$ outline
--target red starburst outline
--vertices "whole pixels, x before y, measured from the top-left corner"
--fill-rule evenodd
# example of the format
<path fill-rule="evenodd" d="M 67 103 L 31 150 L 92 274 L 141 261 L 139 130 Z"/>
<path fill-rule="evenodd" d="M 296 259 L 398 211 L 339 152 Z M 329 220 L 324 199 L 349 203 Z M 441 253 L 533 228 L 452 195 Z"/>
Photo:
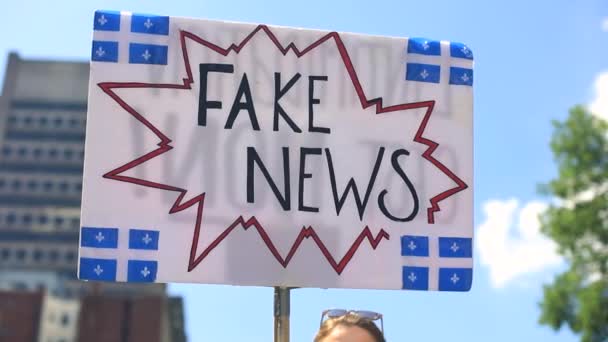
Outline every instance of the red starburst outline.
<path fill-rule="evenodd" d="M 389 234 L 383 229 L 374 237 L 367 225 L 340 261 L 336 261 L 312 227 L 303 227 L 285 258 L 282 257 L 266 232 L 262 224 L 254 217 L 246 221 L 241 215 L 197 257 L 197 248 L 202 222 L 205 193 L 200 194 L 182 203 L 188 190 L 174 186 L 123 175 L 121 174 L 171 150 L 171 140 L 114 92 L 114 89 L 135 88 L 157 88 L 189 90 L 194 82 L 186 46 L 186 38 L 196 42 L 224 56 L 232 52 L 239 53 L 256 34 L 263 31 L 283 55 L 291 51 L 299 58 L 331 39 L 336 45 L 363 109 L 375 106 L 376 114 L 412 109 L 425 108 L 426 112 L 414 137 L 413 141 L 428 146 L 422 156 L 455 182 L 456 186 L 440 193 L 430 199 L 431 206 L 427 208 L 427 219 L 429 224 L 434 224 L 434 213 L 440 211 L 439 203 L 453 195 L 468 188 L 467 184 L 458 177 L 447 167 L 432 156 L 439 144 L 422 136 L 432 114 L 435 102 L 434 100 L 394 105 L 384 107 L 382 98 L 367 99 L 346 48 L 337 31 L 328 33 L 303 50 L 299 50 L 293 42 L 284 47 L 266 25 L 259 25 L 243 40 L 238 44 L 232 44 L 227 48 L 220 47 L 187 31 L 180 31 L 180 41 L 187 75 L 182 84 L 168 84 L 125 82 L 102 82 L 97 85 L 121 107 L 157 136 L 159 140 L 158 148 L 142 156 L 104 174 L 104 178 L 167 191 L 177 192 L 179 195 L 170 209 L 169 214 L 180 212 L 197 204 L 197 214 L 188 267 L 189 273 L 239 225 L 246 229 L 254 227 L 274 257 L 283 267 L 287 267 L 291 259 L 305 238 L 312 238 L 333 269 L 340 275 L 363 241 L 367 239 L 374 250 L 383 238 L 390 239 Z"/>

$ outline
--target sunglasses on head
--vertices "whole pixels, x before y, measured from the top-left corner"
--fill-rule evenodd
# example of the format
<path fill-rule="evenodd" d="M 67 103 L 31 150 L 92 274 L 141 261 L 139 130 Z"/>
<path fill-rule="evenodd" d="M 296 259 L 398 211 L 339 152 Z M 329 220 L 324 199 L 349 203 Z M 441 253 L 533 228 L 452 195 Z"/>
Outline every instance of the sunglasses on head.
<path fill-rule="evenodd" d="M 380 320 L 381 331 L 383 331 L 383 315 L 372 311 L 358 310 L 333 309 L 328 309 L 323 311 L 322 313 L 320 325 L 322 325 L 326 317 L 329 319 L 342 317 L 348 315 L 358 316 L 362 318 L 373 322 L 377 320 Z"/>

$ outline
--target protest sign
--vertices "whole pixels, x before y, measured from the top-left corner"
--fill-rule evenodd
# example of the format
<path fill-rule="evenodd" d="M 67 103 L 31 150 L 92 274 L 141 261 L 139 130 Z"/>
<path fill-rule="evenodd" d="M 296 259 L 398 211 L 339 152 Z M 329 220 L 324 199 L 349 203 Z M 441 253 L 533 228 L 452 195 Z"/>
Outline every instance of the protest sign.
<path fill-rule="evenodd" d="M 396 38 L 97 10 L 94 20 L 86 141 L 79 266 L 79 278 L 89 280 L 141 282 L 182 282 L 269 286 L 469 291 L 472 279 L 473 191 L 473 59 L 471 50 L 464 44 L 420 38 Z"/>

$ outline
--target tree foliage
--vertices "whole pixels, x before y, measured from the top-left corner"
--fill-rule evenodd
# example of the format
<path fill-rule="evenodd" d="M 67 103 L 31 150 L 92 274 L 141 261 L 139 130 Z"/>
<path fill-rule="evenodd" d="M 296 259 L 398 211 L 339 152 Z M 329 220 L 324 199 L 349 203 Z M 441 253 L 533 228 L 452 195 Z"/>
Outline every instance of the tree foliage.
<path fill-rule="evenodd" d="M 556 242 L 569 267 L 564 273 L 557 276 L 552 284 L 544 286 L 544 296 L 542 301 L 540 322 L 557 330 L 564 326 L 581 335 L 581 340 L 585 342 L 608 342 L 608 123 L 594 116 L 582 107 L 576 107 L 571 110 L 567 119 L 563 122 L 553 121 L 554 130 L 550 145 L 558 170 L 557 177 L 541 187 L 542 191 L 556 201 L 541 217 L 542 231 Z"/>

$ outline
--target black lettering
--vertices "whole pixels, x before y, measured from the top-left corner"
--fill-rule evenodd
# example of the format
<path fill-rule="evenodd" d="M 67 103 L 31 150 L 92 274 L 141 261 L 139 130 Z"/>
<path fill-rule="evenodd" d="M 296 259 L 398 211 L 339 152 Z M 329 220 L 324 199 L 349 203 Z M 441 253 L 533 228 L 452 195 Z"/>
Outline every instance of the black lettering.
<path fill-rule="evenodd" d="M 290 183 L 289 160 L 289 147 L 282 147 L 283 156 L 284 178 L 284 197 L 280 192 L 265 166 L 261 160 L 254 147 L 247 147 L 247 203 L 254 203 L 255 199 L 254 186 L 254 163 L 258 165 L 258 167 L 266 179 L 275 196 L 284 210 L 289 211 L 291 207 L 290 204 Z"/>
<path fill-rule="evenodd" d="M 301 133 L 302 131 L 293 121 L 288 115 L 279 103 L 279 101 L 300 78 L 302 74 L 298 73 L 291 79 L 290 79 L 283 89 L 281 89 L 281 74 L 277 72 L 275 74 L 275 86 L 274 109 L 274 113 L 273 130 L 278 132 L 279 128 L 279 114 L 291 128 L 294 132 Z"/>
<path fill-rule="evenodd" d="M 412 195 L 414 203 L 413 209 L 409 216 L 402 218 L 397 217 L 391 214 L 386 207 L 385 202 L 385 197 L 388 191 L 386 189 L 382 191 L 379 195 L 378 200 L 378 204 L 380 209 L 385 216 L 390 219 L 397 222 L 405 222 L 412 221 L 418 213 L 419 207 L 419 200 L 415 189 L 412 183 L 407 176 L 400 165 L 398 160 L 401 155 L 407 155 L 411 154 L 405 149 L 400 149 L 395 151 L 392 155 L 391 160 L 393 167 L 406 184 L 409 190 Z"/>
<path fill-rule="evenodd" d="M 232 73 L 234 72 L 234 66 L 231 64 L 199 64 L 200 82 L 199 98 L 198 117 L 198 126 L 206 126 L 207 113 L 207 109 L 221 109 L 223 104 L 219 101 L 207 101 L 207 81 L 209 72 Z"/>
<path fill-rule="evenodd" d="M 299 180 L 299 191 L 298 210 L 308 212 L 319 212 L 319 208 L 306 206 L 304 204 L 304 179 L 312 178 L 312 174 L 305 172 L 306 168 L 305 166 L 306 160 L 307 155 L 322 155 L 322 148 L 306 148 L 302 147 L 300 150 L 300 157 Z"/>
<path fill-rule="evenodd" d="M 327 81 L 329 77 L 325 76 L 309 76 L 309 119 L 308 126 L 309 132 L 314 132 L 330 134 L 330 128 L 320 127 L 314 126 L 314 117 L 313 104 L 320 104 L 320 100 L 314 98 L 314 81 Z"/>
<path fill-rule="evenodd" d="M 336 180 L 330 150 L 325 147 L 326 156 L 328 164 L 329 173 L 331 184 L 334 201 L 336 208 L 337 215 L 339 215 L 347 196 L 352 188 L 356 203 L 360 219 L 362 220 L 370 194 L 375 182 L 383 157 L 385 149 L 384 147 L 380 147 L 377 158 L 363 201 L 361 201 L 357 186 L 353 178 L 350 178 L 344 191 L 341 197 L 338 200 L 338 195 L 336 187 Z"/>
<path fill-rule="evenodd" d="M 252 97 L 250 88 L 246 73 L 244 73 L 243 77 L 240 84 L 227 120 L 226 124 L 224 128 L 227 129 L 231 129 L 238 114 L 242 110 L 247 110 L 252 126 L 254 130 L 258 131 L 260 130 L 256 115 Z M 241 103 L 241 99 L 244 95 L 245 101 Z"/>

